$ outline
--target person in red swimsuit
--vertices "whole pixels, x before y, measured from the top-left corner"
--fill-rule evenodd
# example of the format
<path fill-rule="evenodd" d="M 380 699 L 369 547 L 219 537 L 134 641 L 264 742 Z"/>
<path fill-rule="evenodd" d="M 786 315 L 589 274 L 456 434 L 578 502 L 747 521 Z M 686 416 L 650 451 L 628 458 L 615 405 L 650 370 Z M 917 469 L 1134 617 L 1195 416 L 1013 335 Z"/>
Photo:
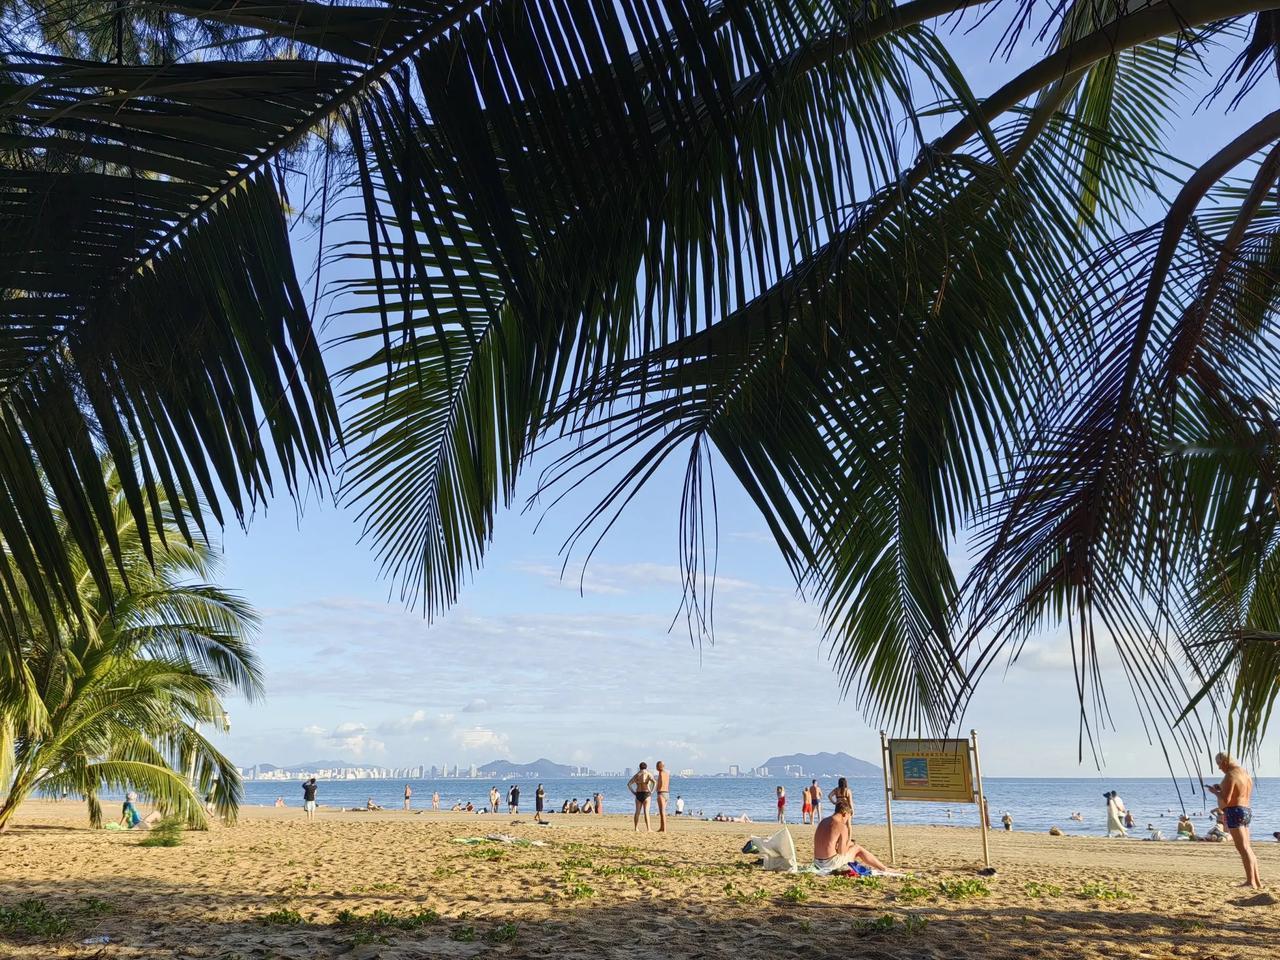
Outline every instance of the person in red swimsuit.
<path fill-rule="evenodd" d="M 802 804 L 802 823 L 807 824 L 812 822 L 812 817 L 811 794 L 807 787 L 802 792 L 803 801 Z"/>
<path fill-rule="evenodd" d="M 785 824 L 786 791 L 784 786 L 779 785 L 777 788 L 777 822 Z"/>

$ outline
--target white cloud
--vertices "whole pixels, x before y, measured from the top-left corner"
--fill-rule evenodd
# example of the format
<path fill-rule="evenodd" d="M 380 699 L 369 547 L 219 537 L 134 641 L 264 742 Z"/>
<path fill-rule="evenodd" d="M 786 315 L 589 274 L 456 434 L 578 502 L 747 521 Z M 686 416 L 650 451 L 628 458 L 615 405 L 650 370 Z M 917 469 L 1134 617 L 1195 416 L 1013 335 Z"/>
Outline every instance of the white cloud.
<path fill-rule="evenodd" d="M 372 754 L 381 754 L 385 752 L 386 746 L 384 742 L 370 735 L 367 727 L 362 723 L 348 721 L 337 724 L 330 732 L 314 725 L 304 728 L 303 733 L 314 739 L 319 747 L 340 751 L 343 755 L 334 759 L 349 759 L 358 760 L 366 758 Z"/>
<path fill-rule="evenodd" d="M 404 735 L 424 730 L 431 731 L 449 730 L 454 724 L 454 715 L 449 713 L 431 715 L 422 709 L 418 709 L 405 716 L 384 721 L 378 725 L 378 732 L 385 735 Z"/>
<path fill-rule="evenodd" d="M 699 745 L 685 740 L 668 740 L 654 741 L 653 748 L 656 754 L 671 754 L 690 761 L 702 759 L 705 755 Z"/>
<path fill-rule="evenodd" d="M 476 698 L 467 703 L 461 710 L 465 713 L 474 713 L 487 711 L 490 707 L 488 701 L 482 698 Z"/>
<path fill-rule="evenodd" d="M 478 725 L 473 727 L 456 731 L 454 737 L 458 744 L 464 749 L 470 751 L 487 750 L 506 756 L 510 755 L 509 737 L 504 734 L 500 734 L 490 729 Z"/>

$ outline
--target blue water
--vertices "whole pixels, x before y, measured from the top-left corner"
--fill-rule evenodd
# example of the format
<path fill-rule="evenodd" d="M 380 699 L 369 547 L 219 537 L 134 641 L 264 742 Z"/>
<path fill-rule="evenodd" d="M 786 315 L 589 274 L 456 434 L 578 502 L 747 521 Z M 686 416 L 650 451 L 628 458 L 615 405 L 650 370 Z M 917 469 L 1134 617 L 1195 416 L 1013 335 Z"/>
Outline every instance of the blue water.
<path fill-rule="evenodd" d="M 1163 778 L 1141 779 L 1051 779 L 987 778 L 983 783 L 994 827 L 1007 809 L 1013 817 L 1016 830 L 1043 832 L 1054 825 L 1071 834 L 1102 835 L 1105 823 L 1104 791 L 1116 789 L 1137 821 L 1139 836 L 1150 822 L 1172 837 L 1179 812 L 1188 812 L 1202 834 L 1212 824 L 1206 815 L 1215 802 L 1195 784 Z M 486 805 L 490 786 L 497 786 L 505 804 L 507 790 L 514 781 L 521 785 L 521 811 L 531 815 L 537 780 L 452 779 L 319 781 L 318 799 L 322 806 L 363 807 L 368 797 L 387 808 L 400 809 L 406 781 L 413 787 L 413 809 L 429 809 L 432 791 L 440 791 L 442 809 L 448 809 L 457 801 Z M 775 788 L 780 782 L 788 788 L 788 822 L 800 820 L 799 792 L 808 780 L 787 780 L 698 777 L 672 779 L 671 810 L 677 795 L 684 796 L 686 813 L 710 818 L 721 812 L 734 817 L 745 814 L 755 821 L 772 821 L 775 816 Z M 583 800 L 597 791 L 604 792 L 606 813 L 630 813 L 632 808 L 623 779 L 582 778 L 544 780 L 548 810 L 558 811 L 565 799 Z M 977 826 L 976 805 L 894 802 L 894 823 Z M 1255 785 L 1253 833 L 1268 836 L 1280 827 L 1280 778 L 1259 779 Z M 885 822 L 884 786 L 880 779 L 851 779 L 856 807 L 855 822 L 876 824 Z M 301 781 L 246 781 L 245 803 L 270 805 L 281 795 L 289 807 L 301 807 Z M 821 779 L 824 794 L 834 787 L 835 780 Z M 1067 819 L 1074 810 L 1085 815 L 1082 823 Z"/>

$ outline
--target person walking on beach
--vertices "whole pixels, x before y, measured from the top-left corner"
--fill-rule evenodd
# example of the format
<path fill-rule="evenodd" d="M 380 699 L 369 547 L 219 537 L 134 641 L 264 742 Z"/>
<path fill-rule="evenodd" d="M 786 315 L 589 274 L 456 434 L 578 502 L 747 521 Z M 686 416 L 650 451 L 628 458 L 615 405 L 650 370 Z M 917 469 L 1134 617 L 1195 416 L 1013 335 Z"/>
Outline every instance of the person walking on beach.
<path fill-rule="evenodd" d="M 777 823 L 785 823 L 786 792 L 784 786 L 780 785 L 776 788 L 777 798 Z"/>
<path fill-rule="evenodd" d="M 653 788 L 654 780 L 648 770 L 646 762 L 641 762 L 635 775 L 628 781 L 627 788 L 633 795 L 635 802 L 635 809 L 633 823 L 634 832 L 638 832 L 638 826 L 642 813 L 646 827 L 646 832 L 650 832 L 649 798 Z"/>
<path fill-rule="evenodd" d="M 436 811 L 440 811 L 440 796 L 438 791 L 434 791 L 432 795 L 432 809 Z"/>
<path fill-rule="evenodd" d="M 1214 760 L 1225 776 L 1220 783 L 1207 787 L 1217 798 L 1226 828 L 1241 858 L 1246 878 L 1242 886 L 1261 889 L 1257 860 L 1250 841 L 1252 779 L 1246 770 L 1228 754 L 1219 751 Z"/>
<path fill-rule="evenodd" d="M 406 811 L 410 810 L 411 806 L 412 790 L 410 785 L 406 783 L 404 790 L 403 809 Z"/>
<path fill-rule="evenodd" d="M 519 815 L 519 806 L 520 790 L 518 784 L 513 784 L 509 791 L 508 800 L 509 814 L 514 815 Z"/>
<path fill-rule="evenodd" d="M 316 805 L 317 784 L 316 779 L 313 777 L 303 784 L 302 788 L 304 801 L 303 805 L 308 821 L 313 821 L 316 810 Z"/>
<path fill-rule="evenodd" d="M 810 794 L 811 812 L 812 823 L 818 823 L 821 817 L 822 794 L 815 778 L 811 783 L 809 790 Z"/>
<path fill-rule="evenodd" d="M 489 793 L 490 808 L 492 813 L 499 813 L 500 794 L 495 784 L 491 789 Z"/>
<path fill-rule="evenodd" d="M 542 783 L 537 786 L 535 793 L 535 822 L 542 823 L 543 819 L 542 815 L 544 811 L 545 799 L 545 791 Z"/>
<path fill-rule="evenodd" d="M 1115 791 L 1109 791 L 1103 794 L 1106 801 L 1106 836 L 1111 838 L 1114 834 L 1123 837 L 1127 837 L 1127 832 L 1123 823 L 1123 817 L 1127 811 L 1124 807 L 1122 802 Z"/>
<path fill-rule="evenodd" d="M 666 832 L 666 810 L 669 793 L 670 774 L 666 769 L 663 761 L 659 760 L 656 764 L 656 798 L 660 824 L 658 832 Z"/>

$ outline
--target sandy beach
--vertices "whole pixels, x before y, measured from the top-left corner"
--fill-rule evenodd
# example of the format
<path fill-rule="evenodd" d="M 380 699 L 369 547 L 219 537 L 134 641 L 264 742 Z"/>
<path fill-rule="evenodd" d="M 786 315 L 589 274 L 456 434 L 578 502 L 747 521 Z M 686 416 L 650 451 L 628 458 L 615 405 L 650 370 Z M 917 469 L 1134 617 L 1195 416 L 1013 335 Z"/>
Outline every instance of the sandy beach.
<path fill-rule="evenodd" d="M 553 817 L 549 828 L 521 818 L 436 813 L 356 813 L 325 810 L 309 825 L 298 809 L 248 808 L 237 826 L 187 834 L 179 847 L 140 847 L 138 834 L 88 829 L 81 804 L 29 803 L 0 843 L 0 955 L 6 958 L 351 958 L 513 957 L 586 958 L 839 956 L 1044 958 L 1274 958 L 1280 939 L 1280 905 L 1238 888 L 1240 866 L 1231 845 L 1118 841 L 997 832 L 990 835 L 997 876 L 980 879 L 981 841 L 973 828 L 913 828 L 897 831 L 898 864 L 914 876 L 863 881 L 765 873 L 739 852 L 748 835 L 771 833 L 771 826 L 678 821 L 669 835 L 633 833 L 629 817 Z M 1280 844 L 1258 839 L 1263 880 L 1280 885 Z M 460 844 L 457 838 L 501 832 L 542 845 Z M 888 846 L 883 828 L 856 829 L 857 838 L 884 857 Z M 812 855 L 812 827 L 791 826 L 802 859 Z M 44 925 L 42 934 L 20 930 L 19 915 Z"/>

